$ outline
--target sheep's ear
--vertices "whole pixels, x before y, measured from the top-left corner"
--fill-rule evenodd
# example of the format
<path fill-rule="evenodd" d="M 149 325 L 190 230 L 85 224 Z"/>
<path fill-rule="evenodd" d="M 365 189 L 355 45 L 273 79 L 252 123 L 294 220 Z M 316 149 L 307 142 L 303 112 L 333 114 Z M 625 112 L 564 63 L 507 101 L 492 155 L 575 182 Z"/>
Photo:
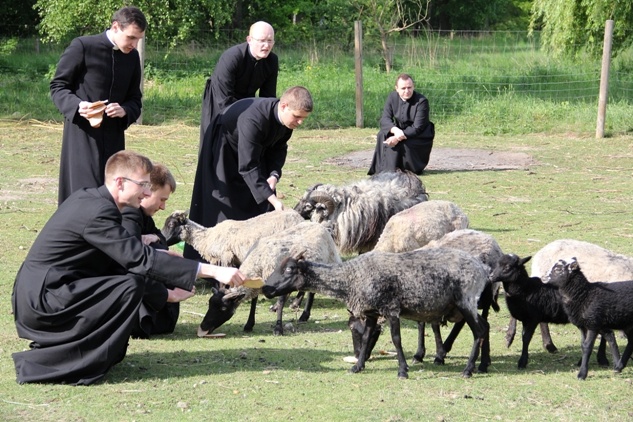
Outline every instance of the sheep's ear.
<path fill-rule="evenodd" d="M 297 260 L 298 260 L 304 259 L 304 256 L 306 252 L 306 250 L 304 249 L 299 252 L 295 252 L 293 255 L 293 258 Z"/>
<path fill-rule="evenodd" d="M 575 271 L 579 270 L 580 267 L 576 257 L 572 257 L 570 260 L 569 265 L 570 270 Z"/>
<path fill-rule="evenodd" d="M 529 260 L 530 262 L 531 256 L 526 256 L 528 257 L 525 257 L 521 259 L 520 260 L 520 265 L 525 265 Z"/>

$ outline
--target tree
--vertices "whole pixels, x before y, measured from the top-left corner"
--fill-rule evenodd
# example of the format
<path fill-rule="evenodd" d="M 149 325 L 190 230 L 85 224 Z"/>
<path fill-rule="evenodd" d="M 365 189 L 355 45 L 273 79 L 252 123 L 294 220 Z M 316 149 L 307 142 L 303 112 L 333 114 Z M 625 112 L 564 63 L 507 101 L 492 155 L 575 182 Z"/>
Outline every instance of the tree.
<path fill-rule="evenodd" d="M 614 20 L 613 53 L 615 54 L 629 47 L 633 41 L 633 3 L 629 0 L 534 0 L 530 25 L 530 31 L 541 29 L 541 38 L 544 47 L 557 54 L 576 55 L 585 50 L 596 56 L 601 54 L 604 35 L 604 28 L 606 20 Z"/>
<path fill-rule="evenodd" d="M 12 0 L 0 0 L 0 36 L 19 36 L 32 35 L 36 33 L 36 27 L 38 20 L 37 14 L 33 8 L 35 0 L 18 1 Z"/>
<path fill-rule="evenodd" d="M 380 39 L 380 43 L 387 74 L 391 71 L 393 63 L 393 51 L 389 41 L 392 34 L 399 33 L 426 21 L 428 13 L 428 8 L 431 0 L 352 0 L 351 2 L 358 10 L 360 16 L 365 24 L 368 25 L 368 31 L 377 30 Z"/>
<path fill-rule="evenodd" d="M 174 46 L 177 42 L 190 40 L 193 33 L 202 28 L 210 28 L 216 31 L 232 19 L 234 7 L 233 3 L 220 0 L 139 0 L 132 3 L 143 11 L 148 21 L 147 33 L 155 40 L 164 40 Z M 123 5 L 120 0 L 38 0 L 35 6 L 41 18 L 40 32 L 44 39 L 58 42 L 79 35 L 101 32 L 110 26 L 112 14 Z"/>

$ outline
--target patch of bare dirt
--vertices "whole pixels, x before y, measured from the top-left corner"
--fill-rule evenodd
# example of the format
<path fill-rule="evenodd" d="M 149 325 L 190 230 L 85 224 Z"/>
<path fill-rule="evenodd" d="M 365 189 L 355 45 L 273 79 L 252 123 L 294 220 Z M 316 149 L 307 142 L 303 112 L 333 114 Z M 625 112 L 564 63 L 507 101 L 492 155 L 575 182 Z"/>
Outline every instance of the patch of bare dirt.
<path fill-rule="evenodd" d="M 530 155 L 522 152 L 515 152 L 474 149 L 433 148 L 429 163 L 426 169 L 429 171 L 466 171 L 489 170 L 526 170 L 537 163 Z M 341 165 L 356 168 L 369 168 L 373 154 L 373 150 L 367 150 L 365 151 L 358 151 L 342 156 L 330 159 L 326 161 L 329 164 Z"/>

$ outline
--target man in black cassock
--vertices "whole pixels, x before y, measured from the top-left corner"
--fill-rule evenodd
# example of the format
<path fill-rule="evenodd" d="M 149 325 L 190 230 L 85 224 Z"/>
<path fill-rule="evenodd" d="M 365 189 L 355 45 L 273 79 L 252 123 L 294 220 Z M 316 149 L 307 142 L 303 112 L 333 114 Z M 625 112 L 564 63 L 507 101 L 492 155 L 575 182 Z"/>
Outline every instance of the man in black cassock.
<path fill-rule="evenodd" d="M 216 118 L 215 123 L 205 137 L 197 167 L 192 196 L 189 218 L 207 228 L 227 219 L 245 220 L 272 210 L 283 210 L 283 205 L 275 193 L 276 185 L 281 176 L 287 153 L 287 143 L 293 132 L 313 110 L 313 103 L 310 93 L 305 87 L 295 86 L 287 90 L 280 98 L 250 98 L 237 101 Z M 199 254 L 189 245 L 185 245 L 184 254 L 186 258 L 202 260 Z"/>
<path fill-rule="evenodd" d="M 276 97 L 276 90 L 279 66 L 277 55 L 271 52 L 274 45 L 274 31 L 272 26 L 265 22 L 260 21 L 251 25 L 247 42 L 236 45 L 228 49 L 221 55 L 211 76 L 207 79 L 202 101 L 202 109 L 200 127 L 200 144 L 199 149 L 201 149 L 205 134 L 216 116 L 221 113 L 230 105 L 240 99 L 254 97 L 259 89 L 259 97 Z"/>
<path fill-rule="evenodd" d="M 238 270 L 187 260 L 154 250 L 123 228 L 121 210 L 126 206 L 139 207 L 142 199 L 150 194 L 149 173 L 152 167 L 151 160 L 130 151 L 121 151 L 110 158 L 105 167 L 106 184 L 100 187 L 80 189 L 70 196 L 56 211 L 39 233 L 16 277 L 12 297 L 12 307 L 18 335 L 31 341 L 30 350 L 13 353 L 18 383 L 42 382 L 89 385 L 102 379 L 110 368 L 124 358 L 130 334 L 138 320 L 138 311 L 143 296 L 146 277 L 191 291 L 196 277 L 214 278 L 223 283 L 242 285 L 244 277 Z"/>
<path fill-rule="evenodd" d="M 157 211 L 165 209 L 165 205 L 171 194 L 175 192 L 177 185 L 175 179 L 167 167 L 159 163 L 154 163 L 150 176 L 150 181 L 152 185 L 150 196 L 142 199 L 140 208 L 130 207 L 125 207 L 122 212 L 123 221 L 122 225 L 129 233 L 135 235 L 145 244 L 157 249 L 168 250 L 170 246 L 161 232 L 156 226 L 153 217 Z M 139 324 L 132 332 L 132 337 L 139 338 L 147 338 L 155 334 L 168 334 L 174 331 L 179 315 L 180 308 L 179 303 L 195 295 L 195 288 L 190 291 L 175 287 L 170 282 L 166 284 L 148 277 L 146 281 L 144 296 L 139 311 Z"/>
<path fill-rule="evenodd" d="M 111 155 L 125 148 L 125 131 L 141 115 L 141 64 L 136 46 L 144 34 L 147 24 L 145 17 L 138 8 L 131 6 L 120 9 L 113 15 L 111 28 L 100 34 L 75 38 L 61 56 L 53 79 L 50 84 L 50 94 L 55 105 L 64 116 L 64 125 L 60 164 L 58 203 L 60 204 L 72 193 L 80 188 L 101 186 L 104 182 L 103 175 L 106 162 Z M 108 101 L 100 121 L 89 122 L 91 103 L 104 100 Z"/>
<path fill-rule="evenodd" d="M 429 104 L 427 98 L 414 90 L 414 83 L 410 75 L 400 74 L 396 80 L 395 90 L 390 93 L 386 101 L 380 121 L 380 131 L 377 136 L 377 142 L 368 175 L 387 171 L 408 170 L 416 174 L 421 175 L 428 164 L 435 134 L 434 125 L 429 119 Z"/>

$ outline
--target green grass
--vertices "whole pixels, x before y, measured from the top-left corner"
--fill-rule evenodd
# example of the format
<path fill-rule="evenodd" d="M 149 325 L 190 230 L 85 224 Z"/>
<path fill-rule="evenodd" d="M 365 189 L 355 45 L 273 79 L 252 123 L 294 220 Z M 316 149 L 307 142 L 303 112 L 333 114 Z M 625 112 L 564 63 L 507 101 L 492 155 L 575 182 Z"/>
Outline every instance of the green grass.
<path fill-rule="evenodd" d="M 552 334 L 560 352 L 552 356 L 543 350 L 537 336 L 531 344 L 529 369 L 520 371 L 516 367 L 521 347 L 518 337 L 508 350 L 503 342 L 508 315 L 504 302 L 500 313 L 490 317 L 492 365 L 488 374 L 476 374 L 470 379 L 461 378 L 472 336 L 463 332 L 443 367 L 435 367 L 428 356 L 424 364 L 411 366 L 409 381 L 397 380 L 397 363 L 391 355 L 377 355 L 361 374 L 350 374 L 342 358 L 352 353 L 345 306 L 330 299 L 317 296 L 311 320 L 306 324 L 296 325 L 297 314 L 287 310 L 284 318 L 297 329 L 280 338 L 272 335 L 274 315 L 267 310 L 272 301 L 260 301 L 254 333 L 242 333 L 248 307 L 241 307 L 235 317 L 219 330 L 228 334 L 224 340 L 196 339 L 195 331 L 207 307 L 209 290 L 199 283 L 197 296 L 183 303 L 176 333 L 147 340 L 132 340 L 125 360 L 111 370 L 103 384 L 83 388 L 55 385 L 16 385 L 11 353 L 27 348 L 29 342 L 17 338 L 9 304 L 13 279 L 33 240 L 56 206 L 56 184 L 62 125 L 2 122 L 0 130 L 0 420 L 76 421 L 255 420 L 437 421 L 486 420 L 630 420 L 633 414 L 630 408 L 632 366 L 619 375 L 596 365 L 593 355 L 587 381 L 577 381 L 575 364 L 580 354 L 578 330 L 573 326 L 552 326 Z M 579 238 L 633 256 L 633 224 L 630 220 L 633 158 L 633 135 L 621 134 L 595 141 L 591 132 L 541 133 L 522 135 L 490 135 L 463 133 L 449 126 L 436 137 L 436 147 L 469 148 L 527 153 L 536 161 L 529 169 L 509 171 L 430 171 L 422 178 L 433 199 L 444 199 L 457 203 L 470 217 L 471 227 L 494 235 L 504 251 L 530 256 L 552 239 Z M 312 130 L 297 130 L 290 143 L 289 157 L 279 189 L 287 206 L 293 206 L 305 188 L 316 182 L 341 184 L 364 177 L 365 170 L 327 164 L 327 159 L 357 150 L 371 150 L 376 129 Z M 128 146 L 170 166 L 179 184 L 165 211 L 156 217 L 159 225 L 170 211 L 188 208 L 197 158 L 198 128 L 188 125 L 167 124 L 160 126 L 133 126 L 128 132 Z M 416 330 L 412 322 L 403 322 L 403 345 L 409 360 L 416 348 Z M 393 350 L 387 330 L 376 349 Z M 432 337 L 427 337 L 427 348 L 432 356 Z"/>

